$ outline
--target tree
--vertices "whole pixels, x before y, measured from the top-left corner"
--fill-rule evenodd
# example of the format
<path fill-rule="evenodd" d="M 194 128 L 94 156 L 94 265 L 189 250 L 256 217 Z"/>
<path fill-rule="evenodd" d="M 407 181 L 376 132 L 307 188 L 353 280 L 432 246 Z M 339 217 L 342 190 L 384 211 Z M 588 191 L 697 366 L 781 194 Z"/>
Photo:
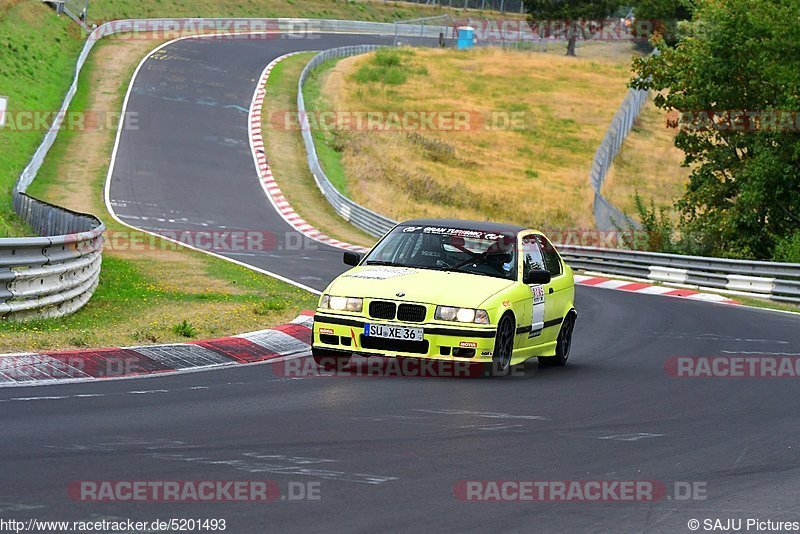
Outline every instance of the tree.
<path fill-rule="evenodd" d="M 634 4 L 634 14 L 637 20 L 646 21 L 647 25 L 639 24 L 633 24 L 634 33 L 640 27 L 646 28 L 649 34 L 640 37 L 648 37 L 655 34 L 662 35 L 666 44 L 673 46 L 677 43 L 678 22 L 691 19 L 691 5 L 690 0 L 636 0 Z"/>
<path fill-rule="evenodd" d="M 657 35 L 653 42 L 662 53 L 634 61 L 635 78 L 631 87 L 656 90 L 655 104 L 678 118 L 675 145 L 685 152 L 684 165 L 692 168 L 686 192 L 676 205 L 681 215 L 682 236 L 705 254 L 764 259 L 773 258 L 778 243 L 800 231 L 800 65 L 800 26 L 788 22 L 800 20 L 800 2 L 777 0 L 698 0 L 691 22 L 675 47 L 667 47 Z"/>
<path fill-rule="evenodd" d="M 576 41 L 581 32 L 585 32 L 587 28 L 597 27 L 597 23 L 602 23 L 613 12 L 617 5 L 617 0 L 523 0 L 532 26 L 538 26 L 543 20 L 545 29 L 548 33 L 562 25 L 567 38 L 567 56 L 575 56 Z"/>

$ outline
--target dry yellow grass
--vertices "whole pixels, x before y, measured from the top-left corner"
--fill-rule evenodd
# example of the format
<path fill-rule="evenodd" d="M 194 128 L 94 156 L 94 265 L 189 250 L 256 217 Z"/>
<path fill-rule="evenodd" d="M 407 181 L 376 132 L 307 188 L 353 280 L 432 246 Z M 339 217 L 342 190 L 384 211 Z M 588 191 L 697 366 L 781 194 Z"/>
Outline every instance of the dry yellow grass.
<path fill-rule="evenodd" d="M 380 82 L 358 83 L 353 74 L 372 60 L 372 55 L 344 59 L 325 75 L 322 87 L 330 106 L 339 111 L 439 111 L 468 112 L 472 118 L 490 116 L 493 112 L 525 114 L 527 127 L 523 129 L 474 129 L 467 131 L 374 132 L 338 132 L 336 141 L 342 148 L 342 162 L 354 200 L 396 219 L 421 216 L 487 219 L 513 222 L 534 227 L 585 228 L 593 226 L 591 211 L 592 194 L 588 182 L 589 167 L 595 150 L 627 90 L 630 57 L 567 58 L 560 55 L 485 49 L 466 52 L 447 50 L 413 50 L 402 54 L 408 71 L 427 70 L 427 74 L 413 74 L 402 85 L 384 85 Z"/>
<path fill-rule="evenodd" d="M 676 198 L 682 196 L 691 170 L 681 166 L 685 154 L 673 145 L 676 129 L 667 128 L 665 112 L 656 108 L 652 101 L 648 101 L 607 174 L 606 181 L 603 187 L 603 194 L 616 206 L 630 214 L 636 214 L 633 197 L 637 190 L 644 200 L 654 199 L 657 205 L 671 205 Z"/>

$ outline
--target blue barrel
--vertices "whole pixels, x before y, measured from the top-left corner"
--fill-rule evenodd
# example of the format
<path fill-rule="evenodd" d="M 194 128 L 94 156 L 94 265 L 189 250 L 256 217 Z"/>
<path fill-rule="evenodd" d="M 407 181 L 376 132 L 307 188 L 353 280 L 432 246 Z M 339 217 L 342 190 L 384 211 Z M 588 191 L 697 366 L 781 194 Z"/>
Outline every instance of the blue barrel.
<path fill-rule="evenodd" d="M 459 50 L 468 49 L 473 47 L 474 39 L 474 28 L 469 26 L 462 26 L 457 29 L 458 38 L 457 43 L 457 47 Z"/>

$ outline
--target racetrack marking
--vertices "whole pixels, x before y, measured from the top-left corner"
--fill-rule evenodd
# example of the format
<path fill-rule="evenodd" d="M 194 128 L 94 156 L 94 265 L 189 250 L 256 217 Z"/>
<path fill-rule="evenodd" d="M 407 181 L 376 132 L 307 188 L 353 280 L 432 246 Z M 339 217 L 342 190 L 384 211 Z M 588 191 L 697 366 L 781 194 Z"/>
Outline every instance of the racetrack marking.
<path fill-rule="evenodd" d="M 524 428 L 524 425 L 519 424 L 515 425 L 499 423 L 488 425 L 464 425 L 457 427 L 461 429 L 472 430 L 488 431 L 509 430 Z"/>
<path fill-rule="evenodd" d="M 780 356 L 800 356 L 800 353 L 773 352 L 755 351 L 733 351 L 723 350 L 719 352 L 726 354 L 736 354 L 747 355 Z"/>
<path fill-rule="evenodd" d="M 104 199 L 107 210 L 113 219 L 124 226 L 176 244 L 235 264 L 285 282 L 320 296 L 320 291 L 283 276 L 232 258 L 207 250 L 190 245 L 149 230 L 129 224 L 116 214 L 114 204 L 118 201 L 110 199 L 110 188 L 121 136 L 124 129 L 128 103 L 138 74 L 146 62 L 155 54 L 171 44 L 185 39 L 202 38 L 201 36 L 186 36 L 161 44 L 144 57 L 137 66 L 133 74 L 123 101 L 121 113 L 117 131 L 104 186 Z"/>
<path fill-rule="evenodd" d="M 626 434 L 620 434 L 608 436 L 600 437 L 598 439 L 606 440 L 625 441 L 638 441 L 638 440 L 664 436 L 663 434 L 647 433 L 630 433 Z"/>
<path fill-rule="evenodd" d="M 298 457 L 256 452 L 240 453 L 245 459 L 238 458 L 217 460 L 206 457 L 189 456 L 180 454 L 171 454 L 155 453 L 150 456 L 159 460 L 197 463 L 213 466 L 222 466 L 253 474 L 266 473 L 281 475 L 306 476 L 329 480 L 358 483 L 372 485 L 378 485 L 399 479 L 398 477 L 322 469 L 307 466 L 339 462 L 336 460 Z"/>
<path fill-rule="evenodd" d="M 284 220 L 288 224 L 298 232 L 315 241 L 342 249 L 366 253 L 369 249 L 334 239 L 324 234 L 309 224 L 296 213 L 282 192 L 274 177 L 266 156 L 262 128 L 262 110 L 266 93 L 266 86 L 270 73 L 277 64 L 289 57 L 306 51 L 289 53 L 272 60 L 261 73 L 251 102 L 248 119 L 250 125 L 248 132 L 252 155 L 261 186 L 265 194 L 276 211 Z"/>
<path fill-rule="evenodd" d="M 415 409 L 412 411 L 427 413 L 445 415 L 461 415 L 494 419 L 514 419 L 537 420 L 548 420 L 544 417 L 535 415 L 515 415 L 506 413 L 482 412 L 459 410 L 451 410 L 443 409 L 439 410 L 431 409 Z"/>

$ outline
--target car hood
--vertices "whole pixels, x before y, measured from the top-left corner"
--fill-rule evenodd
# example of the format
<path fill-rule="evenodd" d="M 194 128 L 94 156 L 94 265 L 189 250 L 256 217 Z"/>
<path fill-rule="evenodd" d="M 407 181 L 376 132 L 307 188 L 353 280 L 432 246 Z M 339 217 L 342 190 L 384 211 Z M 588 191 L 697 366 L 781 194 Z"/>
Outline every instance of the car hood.
<path fill-rule="evenodd" d="M 386 266 L 361 266 L 351 269 L 333 281 L 326 292 L 333 295 L 398 300 L 431 304 L 476 308 L 487 299 L 515 283 L 513 281 L 494 277 L 458 272 L 449 272 L 426 269 L 422 269 Z M 398 297 L 397 293 L 404 293 L 403 297 Z"/>

